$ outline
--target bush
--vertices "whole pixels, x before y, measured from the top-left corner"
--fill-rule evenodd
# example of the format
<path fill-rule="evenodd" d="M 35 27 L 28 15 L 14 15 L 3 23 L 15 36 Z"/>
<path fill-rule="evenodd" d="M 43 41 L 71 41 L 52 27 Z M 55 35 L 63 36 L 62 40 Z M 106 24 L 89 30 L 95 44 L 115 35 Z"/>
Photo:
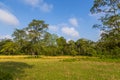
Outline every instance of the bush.
<path fill-rule="evenodd" d="M 66 62 L 72 62 L 79 61 L 75 58 L 70 58 L 72 59 L 64 59 L 61 61 Z"/>
<path fill-rule="evenodd" d="M 115 58 L 120 58 L 120 48 L 118 47 L 117 47 L 112 50 L 111 51 L 112 57 Z"/>
<path fill-rule="evenodd" d="M 72 56 L 76 56 L 78 54 L 77 51 L 73 50 L 72 49 L 71 54 Z"/>

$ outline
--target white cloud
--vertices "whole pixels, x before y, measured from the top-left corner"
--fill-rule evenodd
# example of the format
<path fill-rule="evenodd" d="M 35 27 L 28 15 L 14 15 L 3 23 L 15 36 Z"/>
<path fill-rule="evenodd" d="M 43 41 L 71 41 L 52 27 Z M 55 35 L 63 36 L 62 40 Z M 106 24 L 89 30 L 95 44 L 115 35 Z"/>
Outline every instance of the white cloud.
<path fill-rule="evenodd" d="M 26 3 L 33 7 L 37 8 L 41 8 L 39 9 L 45 12 L 48 12 L 52 10 L 53 6 L 52 4 L 49 4 L 43 0 L 24 0 L 25 2 Z"/>
<path fill-rule="evenodd" d="M 57 32 L 58 30 L 58 26 L 54 25 L 51 25 L 48 27 L 50 31 L 52 31 Z"/>
<path fill-rule="evenodd" d="M 19 20 L 15 17 L 17 16 L 15 16 L 11 13 L 10 12 L 3 9 L 0 9 L 0 21 L 5 23 L 9 25 L 18 26 L 19 24 Z"/>
<path fill-rule="evenodd" d="M 77 30 L 78 26 L 77 28 L 78 24 L 78 22 L 76 18 L 72 18 L 68 19 L 69 21 L 69 23 L 62 23 L 55 25 L 51 25 L 48 27 L 50 32 L 57 34 L 59 34 L 59 36 L 64 36 L 68 42 L 70 40 L 75 40 L 79 38 L 80 38 L 79 30 L 78 32 Z"/>
<path fill-rule="evenodd" d="M 34 7 L 37 7 L 35 6 L 39 5 L 39 1 L 41 0 L 25 0 L 26 3 Z"/>
<path fill-rule="evenodd" d="M 0 35 L 0 39 L 11 39 L 13 38 L 9 35 Z"/>
<path fill-rule="evenodd" d="M 45 12 L 50 12 L 52 10 L 53 6 L 52 4 L 43 3 L 42 5 L 41 3 L 40 9 Z"/>
<path fill-rule="evenodd" d="M 61 29 L 63 33 L 74 38 L 78 38 L 79 36 L 79 32 L 76 30 L 74 29 L 76 28 L 70 27 L 64 27 Z"/>
<path fill-rule="evenodd" d="M 78 20 L 75 18 L 70 18 L 69 21 L 69 23 L 73 26 L 77 27 L 78 25 Z"/>

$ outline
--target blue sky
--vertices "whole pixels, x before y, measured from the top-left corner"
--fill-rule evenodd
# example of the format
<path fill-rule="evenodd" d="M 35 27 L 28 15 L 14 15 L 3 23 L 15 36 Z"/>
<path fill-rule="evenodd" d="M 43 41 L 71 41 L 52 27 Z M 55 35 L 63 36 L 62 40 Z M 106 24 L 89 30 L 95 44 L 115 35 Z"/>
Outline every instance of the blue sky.
<path fill-rule="evenodd" d="M 43 20 L 48 24 L 49 24 L 49 30 L 47 30 L 51 33 L 54 33 L 58 35 L 59 36 L 63 36 L 68 40 L 73 39 L 71 40 L 76 40 L 80 38 L 84 38 L 96 41 L 99 39 L 100 30 L 94 29 L 92 27 L 93 24 L 98 23 L 97 19 L 97 15 L 92 15 L 91 16 L 90 11 L 91 6 L 92 8 L 93 0 L 0 0 L 0 38 L 6 38 L 4 37 L 11 38 L 11 35 L 15 29 L 16 28 L 21 29 L 25 27 L 34 19 Z"/>

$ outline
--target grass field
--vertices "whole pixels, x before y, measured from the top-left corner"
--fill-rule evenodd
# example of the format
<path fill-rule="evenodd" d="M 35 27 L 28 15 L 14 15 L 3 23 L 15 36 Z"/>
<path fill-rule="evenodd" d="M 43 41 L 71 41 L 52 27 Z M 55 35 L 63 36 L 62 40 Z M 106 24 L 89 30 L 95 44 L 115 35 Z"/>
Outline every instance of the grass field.
<path fill-rule="evenodd" d="M 68 56 L 54 57 L 44 57 L 44 56 L 40 58 L 30 58 L 22 57 L 16 56 L 18 57 L 13 56 L 9 57 L 4 56 L 0 57 L 0 71 L 3 71 L 12 75 L 13 79 L 16 80 L 120 80 L 120 60 L 102 60 L 97 58 L 85 57 L 72 57 Z"/>

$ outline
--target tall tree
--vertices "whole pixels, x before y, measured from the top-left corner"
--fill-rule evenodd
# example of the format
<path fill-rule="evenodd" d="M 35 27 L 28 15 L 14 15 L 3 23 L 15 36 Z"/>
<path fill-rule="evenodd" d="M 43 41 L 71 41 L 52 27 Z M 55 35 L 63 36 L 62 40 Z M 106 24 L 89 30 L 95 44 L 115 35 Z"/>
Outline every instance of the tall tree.
<path fill-rule="evenodd" d="M 74 56 L 78 54 L 77 50 L 75 49 L 77 48 L 75 42 L 73 40 L 69 40 L 71 41 L 68 41 L 67 46 L 67 50 L 66 48 L 67 54 L 73 55 Z"/>
<path fill-rule="evenodd" d="M 95 24 L 94 27 L 100 28 L 101 31 L 102 29 L 101 40 L 99 41 L 99 45 L 102 45 L 101 49 L 108 53 L 115 52 L 113 51 L 116 47 L 119 48 L 120 48 L 120 0 L 94 0 L 94 3 L 92 8 L 91 9 L 91 13 L 94 14 L 98 14 L 96 13 L 102 14 L 102 15 L 99 20 L 100 20 L 102 24 Z M 114 53 L 111 54 L 114 55 Z M 104 50 L 103 48 L 104 45 Z"/>
<path fill-rule="evenodd" d="M 97 27 L 101 29 L 102 30 L 104 31 L 102 32 L 109 32 L 110 30 L 114 30 L 115 32 L 113 33 L 117 33 L 120 32 L 120 0 L 94 0 L 94 3 L 92 9 L 91 7 L 91 12 L 92 14 L 96 14 L 99 13 L 100 14 L 101 12 L 102 15 L 99 20 L 103 23 L 101 25 L 97 24 L 93 26 L 96 27 Z"/>
<path fill-rule="evenodd" d="M 31 52 L 33 55 L 37 55 L 41 52 L 37 50 L 41 50 L 40 41 L 44 38 L 46 31 L 48 27 L 48 24 L 44 24 L 46 23 L 42 20 L 32 20 L 34 21 L 30 22 L 27 28 L 24 29 L 26 30 L 28 37 L 28 41 L 30 41 L 31 47 Z"/>
<path fill-rule="evenodd" d="M 33 21 L 29 23 L 28 27 L 26 28 L 27 34 L 28 32 L 29 39 L 32 43 L 36 43 L 40 41 L 38 40 L 41 40 L 43 37 L 45 33 L 47 28 L 48 28 L 48 24 L 44 24 L 46 23 L 42 20 L 36 20 L 34 19 Z"/>

